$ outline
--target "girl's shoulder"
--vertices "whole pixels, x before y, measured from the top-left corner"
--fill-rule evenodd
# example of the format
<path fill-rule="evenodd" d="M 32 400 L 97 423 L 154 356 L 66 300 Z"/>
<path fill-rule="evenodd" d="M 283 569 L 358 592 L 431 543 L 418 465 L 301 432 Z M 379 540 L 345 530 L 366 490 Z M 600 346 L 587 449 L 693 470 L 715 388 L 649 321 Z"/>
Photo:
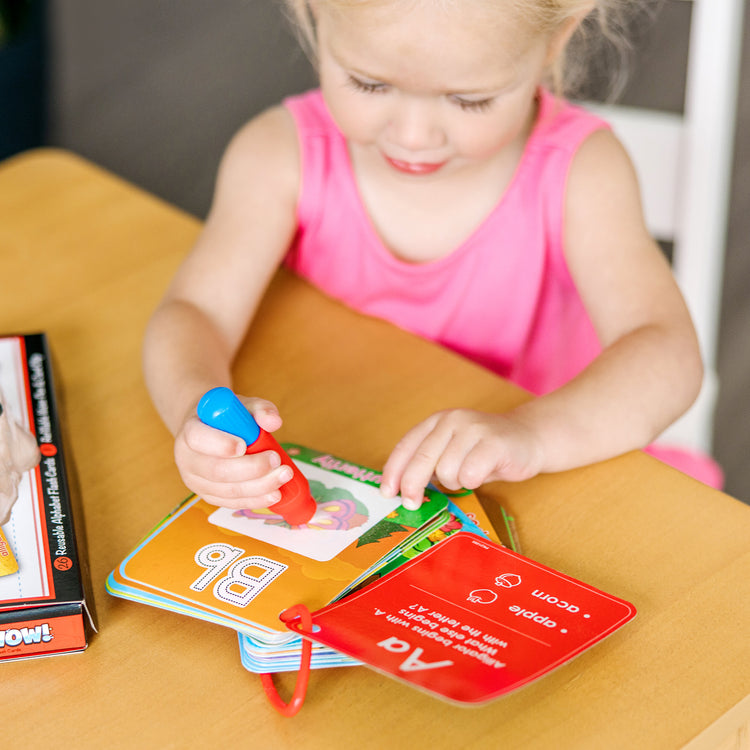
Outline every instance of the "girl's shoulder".
<path fill-rule="evenodd" d="M 261 181 L 271 190 L 296 197 L 299 183 L 299 151 L 297 134 L 293 118 L 285 107 L 277 105 L 261 112 L 239 129 L 226 148 L 219 171 L 219 177 L 238 185 Z"/>
<path fill-rule="evenodd" d="M 624 145 L 610 129 L 601 129 L 591 133 L 581 144 L 577 150 L 571 166 L 568 193 L 574 197 L 582 196 L 585 202 L 595 198 L 599 201 L 605 193 L 610 195 L 610 199 L 617 203 L 627 202 L 640 204 L 640 194 L 637 175 L 632 161 Z"/>
<path fill-rule="evenodd" d="M 240 158 L 250 156 L 261 159 L 264 155 L 271 160 L 288 157 L 290 150 L 294 153 L 297 140 L 295 124 L 290 112 L 283 105 L 275 105 L 259 113 L 241 127 L 229 143 L 227 153 Z"/>

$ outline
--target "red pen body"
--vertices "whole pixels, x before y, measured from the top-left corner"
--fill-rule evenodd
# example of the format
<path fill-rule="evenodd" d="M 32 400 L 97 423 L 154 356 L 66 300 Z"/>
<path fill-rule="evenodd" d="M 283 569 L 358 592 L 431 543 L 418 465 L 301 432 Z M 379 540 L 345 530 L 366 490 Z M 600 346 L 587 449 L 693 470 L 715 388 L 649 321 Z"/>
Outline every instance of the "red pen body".
<path fill-rule="evenodd" d="M 271 434 L 261 429 L 255 442 L 247 446 L 246 454 L 257 453 L 267 450 L 275 451 L 280 457 L 282 464 L 292 469 L 293 477 L 279 488 L 282 496 L 280 500 L 268 509 L 279 514 L 291 525 L 301 525 L 310 520 L 316 511 L 316 504 L 311 495 L 308 481 L 293 461 Z"/>

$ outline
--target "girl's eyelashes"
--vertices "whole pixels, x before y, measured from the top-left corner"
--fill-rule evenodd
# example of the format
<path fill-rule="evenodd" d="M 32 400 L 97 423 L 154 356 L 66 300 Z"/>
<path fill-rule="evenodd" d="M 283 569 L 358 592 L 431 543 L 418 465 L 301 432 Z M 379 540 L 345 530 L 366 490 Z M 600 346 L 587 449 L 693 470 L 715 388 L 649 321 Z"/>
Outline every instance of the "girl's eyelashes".
<path fill-rule="evenodd" d="M 488 98 L 477 100 L 471 100 L 462 98 L 462 97 L 453 95 L 450 99 L 464 111 L 481 112 L 486 112 L 491 107 L 494 100 L 493 98 Z"/>
<path fill-rule="evenodd" d="M 347 78 L 347 85 L 359 92 L 371 94 L 387 92 L 390 88 L 388 84 L 372 80 L 361 79 L 353 75 L 349 74 Z M 478 112 L 485 112 L 491 107 L 494 101 L 493 97 L 486 98 L 477 100 L 467 99 L 457 95 L 448 95 L 449 100 L 465 111 Z"/>
<path fill-rule="evenodd" d="M 387 84 L 375 81 L 363 80 L 354 76 L 349 73 L 347 82 L 349 86 L 357 91 L 367 93 L 381 93 L 387 90 L 388 86 Z"/>

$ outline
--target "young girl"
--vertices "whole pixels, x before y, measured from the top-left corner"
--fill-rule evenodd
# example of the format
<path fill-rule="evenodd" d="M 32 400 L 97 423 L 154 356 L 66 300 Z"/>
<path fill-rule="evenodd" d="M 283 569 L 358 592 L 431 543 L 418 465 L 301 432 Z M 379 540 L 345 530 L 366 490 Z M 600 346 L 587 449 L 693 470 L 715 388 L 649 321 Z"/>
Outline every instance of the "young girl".
<path fill-rule="evenodd" d="M 287 0 L 312 43 L 321 89 L 293 98 L 253 119 L 234 137 L 221 164 L 214 201 L 205 228 L 148 325 L 144 355 L 147 384 L 161 416 L 175 436 L 175 459 L 186 485 L 212 503 L 229 507 L 262 508 L 277 502 L 288 473 L 273 452 L 245 456 L 243 441 L 200 424 L 194 410 L 201 395 L 213 386 L 230 385 L 230 365 L 268 283 L 280 262 L 351 306 L 443 344 L 541 396 L 503 415 L 456 408 L 437 413 L 412 428 L 394 448 L 383 472 L 382 492 L 402 495 L 405 507 L 416 508 L 433 476 L 451 490 L 565 470 L 646 446 L 693 402 L 701 385 L 702 369 L 694 328 L 666 261 L 645 229 L 635 174 L 624 149 L 602 121 L 554 96 L 545 85 L 558 79 L 566 45 L 585 19 L 605 18 L 605 0 L 491 0 Z M 274 404 L 254 396 L 244 401 L 262 427 L 273 432 L 282 422 Z"/>

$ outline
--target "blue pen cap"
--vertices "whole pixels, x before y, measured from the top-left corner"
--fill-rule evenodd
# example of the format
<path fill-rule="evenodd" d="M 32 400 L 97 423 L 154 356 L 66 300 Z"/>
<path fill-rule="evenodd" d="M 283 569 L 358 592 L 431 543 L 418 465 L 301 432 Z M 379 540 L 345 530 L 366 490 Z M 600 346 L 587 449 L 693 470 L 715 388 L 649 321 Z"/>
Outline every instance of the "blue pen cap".
<path fill-rule="evenodd" d="M 252 445 L 259 437 L 260 429 L 254 418 L 231 390 L 226 387 L 216 387 L 205 393 L 198 403 L 197 412 L 199 419 L 205 424 L 243 439 L 248 446 Z"/>

